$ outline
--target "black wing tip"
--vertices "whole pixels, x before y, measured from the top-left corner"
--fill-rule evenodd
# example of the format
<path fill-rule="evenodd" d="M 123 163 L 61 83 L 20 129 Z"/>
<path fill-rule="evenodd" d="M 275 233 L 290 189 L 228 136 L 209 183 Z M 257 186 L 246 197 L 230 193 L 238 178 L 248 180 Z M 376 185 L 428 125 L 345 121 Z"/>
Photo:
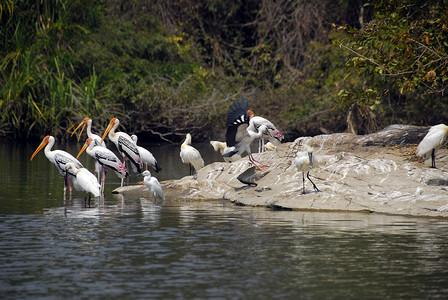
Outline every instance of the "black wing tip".
<path fill-rule="evenodd" d="M 249 123 L 249 118 L 248 111 L 249 107 L 247 99 L 246 100 L 243 96 L 233 102 L 229 109 L 227 114 L 226 127 L 238 126 L 244 123 Z M 236 125 L 235 123 L 236 119 L 237 120 L 241 120 Z M 241 119 L 241 116 L 245 117 Z"/>

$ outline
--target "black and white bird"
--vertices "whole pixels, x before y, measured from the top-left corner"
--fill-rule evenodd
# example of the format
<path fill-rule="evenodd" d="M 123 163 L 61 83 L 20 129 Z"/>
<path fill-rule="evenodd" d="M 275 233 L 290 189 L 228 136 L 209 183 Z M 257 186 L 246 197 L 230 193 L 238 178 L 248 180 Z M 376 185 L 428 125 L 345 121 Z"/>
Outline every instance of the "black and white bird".
<path fill-rule="evenodd" d="M 102 171 L 101 190 L 104 191 L 106 172 L 109 169 L 113 170 L 119 178 L 123 179 L 127 177 L 129 174 L 126 168 L 119 159 L 112 151 L 105 147 L 98 146 L 95 141 L 90 138 L 88 138 L 78 154 L 77 159 L 85 150 L 88 155 L 94 158 L 96 162 L 101 166 Z"/>
<path fill-rule="evenodd" d="M 72 189 L 69 178 L 76 176 L 75 172 L 71 170 L 67 171 L 66 164 L 70 162 L 74 163 L 77 168 L 83 168 L 83 165 L 73 156 L 69 153 L 65 151 L 61 150 L 51 150 L 55 143 L 55 138 L 52 136 L 46 135 L 40 144 L 32 155 L 29 161 L 32 161 L 39 151 L 45 147 L 44 153 L 48 160 L 56 166 L 59 172 L 64 178 L 64 198 L 66 193 L 66 186 L 68 181 L 70 193 L 71 195 Z"/>
<path fill-rule="evenodd" d="M 102 142 L 108 134 L 109 139 L 115 144 L 120 154 L 123 156 L 123 164 L 129 169 L 126 165 L 126 158 L 131 161 L 131 164 L 135 169 L 137 173 L 141 173 L 143 167 L 143 163 L 140 155 L 136 145 L 132 139 L 127 133 L 123 132 L 114 132 L 118 127 L 120 123 L 117 118 L 112 118 L 102 137 Z"/>
<path fill-rule="evenodd" d="M 314 156 L 313 155 L 313 148 L 310 146 L 305 144 L 304 147 L 305 151 L 299 152 L 296 153 L 296 158 L 295 156 L 294 162 L 297 168 L 297 171 L 302 172 L 303 185 L 303 189 L 302 194 L 306 194 L 305 187 L 305 172 L 307 172 L 307 177 L 309 180 L 313 185 L 313 187 L 316 192 L 320 191 L 314 183 L 310 178 L 309 175 L 309 171 L 317 166 L 317 163 Z"/>
<path fill-rule="evenodd" d="M 264 134 L 279 138 L 284 138 L 278 130 L 273 130 L 268 128 L 269 124 L 261 119 L 267 120 L 260 117 L 254 121 L 252 120 L 254 117 L 253 112 L 249 108 L 247 100 L 241 98 L 236 100 L 228 110 L 226 124 L 227 129 L 226 136 L 226 143 L 230 150 L 230 151 L 222 156 L 227 157 L 231 157 L 237 154 L 241 155 L 247 153 L 249 157 L 249 161 L 258 169 L 260 170 L 268 166 L 257 161 L 253 157 L 250 146 L 254 139 L 259 138 Z"/>

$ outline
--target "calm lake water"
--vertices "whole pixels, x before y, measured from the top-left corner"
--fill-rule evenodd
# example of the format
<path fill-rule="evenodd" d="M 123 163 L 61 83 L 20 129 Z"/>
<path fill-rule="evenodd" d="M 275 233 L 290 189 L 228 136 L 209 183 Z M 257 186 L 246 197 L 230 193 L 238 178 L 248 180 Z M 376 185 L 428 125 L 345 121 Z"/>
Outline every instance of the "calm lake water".
<path fill-rule="evenodd" d="M 169 199 L 164 203 L 154 203 L 151 198 L 125 198 L 109 193 L 121 182 L 113 173 L 109 174 L 105 202 L 92 201 L 90 208 L 85 206 L 83 193 L 77 192 L 64 202 L 62 193 L 63 181 L 56 169 L 41 152 L 31 163 L 28 159 L 39 143 L 19 144 L 0 141 L 0 299 L 59 299 L 64 298 L 87 299 L 274 299 L 401 299 L 448 298 L 448 220 L 443 220 L 370 214 L 276 211 L 267 209 L 236 206 L 224 201 L 194 202 Z M 156 175 L 160 180 L 182 177 L 188 173 L 188 166 L 181 165 L 178 146 L 147 146 L 158 159 L 164 170 Z M 200 147 L 207 163 L 221 159 L 207 144 Z M 54 148 L 66 150 L 76 155 L 81 144 L 57 144 Z M 93 170 L 93 161 L 84 153 L 80 161 Z M 142 178 L 132 177 L 130 182 L 137 182 Z"/>

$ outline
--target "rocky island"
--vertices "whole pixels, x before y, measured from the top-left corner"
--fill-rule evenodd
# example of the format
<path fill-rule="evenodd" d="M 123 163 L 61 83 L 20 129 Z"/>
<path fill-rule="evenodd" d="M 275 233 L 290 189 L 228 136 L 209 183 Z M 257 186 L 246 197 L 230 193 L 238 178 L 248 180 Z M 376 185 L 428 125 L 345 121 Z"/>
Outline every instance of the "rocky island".
<path fill-rule="evenodd" d="M 415 155 L 415 148 L 430 128 L 405 125 L 392 125 L 377 133 L 366 135 L 356 135 L 349 133 L 340 133 L 299 138 L 292 142 L 279 145 L 276 150 L 255 154 L 256 159 L 270 165 L 262 171 L 254 170 L 246 157 L 232 163 L 218 162 L 210 164 L 199 170 L 197 174 L 180 179 L 161 182 L 167 198 L 183 200 L 209 200 L 226 199 L 240 205 L 263 206 L 280 209 L 327 211 L 346 211 L 434 217 L 448 217 L 448 178 L 447 173 L 448 151 L 443 148 L 438 150 L 436 162 L 437 169 L 431 168 Z M 317 166 L 310 171 L 310 176 L 320 191 L 314 191 L 311 183 L 306 179 L 306 194 L 302 194 L 302 173 L 297 171 L 293 162 L 297 151 L 301 151 L 304 144 L 312 145 Z M 138 194 L 149 196 L 145 186 L 125 186 L 113 191 L 124 196 Z M 241 183 L 241 176 L 246 177 L 243 181 L 250 184 Z"/>

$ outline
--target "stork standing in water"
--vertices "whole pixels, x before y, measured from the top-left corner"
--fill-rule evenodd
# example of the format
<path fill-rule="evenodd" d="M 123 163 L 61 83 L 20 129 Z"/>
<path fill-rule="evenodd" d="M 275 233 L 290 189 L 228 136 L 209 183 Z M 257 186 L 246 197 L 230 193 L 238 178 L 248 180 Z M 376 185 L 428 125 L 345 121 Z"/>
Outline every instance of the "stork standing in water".
<path fill-rule="evenodd" d="M 87 194 L 89 194 L 89 199 L 88 197 L 89 202 L 92 194 L 95 198 L 100 196 L 101 187 L 96 178 L 91 172 L 84 168 L 79 168 L 74 162 L 70 162 L 65 165 L 67 172 L 72 171 L 75 175 L 74 186 L 76 190 L 85 192 L 85 200 L 87 200 Z"/>
<path fill-rule="evenodd" d="M 183 163 L 188 164 L 189 164 L 190 168 L 190 173 L 188 174 L 192 175 L 193 173 L 193 167 L 196 172 L 203 167 L 204 167 L 204 162 L 199 151 L 195 148 L 191 146 L 191 135 L 188 133 L 185 140 L 182 144 L 181 147 L 180 156 Z"/>
<path fill-rule="evenodd" d="M 154 201 L 157 201 L 157 197 L 158 198 L 163 201 L 165 201 L 165 197 L 161 186 L 159 182 L 156 177 L 151 176 L 151 173 L 147 170 L 145 170 L 142 174 L 144 177 L 144 182 L 150 192 L 154 197 Z"/>
<path fill-rule="evenodd" d="M 210 143 L 214 149 L 214 151 L 220 151 L 221 154 L 226 162 L 233 162 L 238 160 L 241 159 L 241 155 L 237 154 L 234 155 L 230 157 L 224 157 L 225 154 L 229 153 L 232 149 L 228 147 L 227 146 L 226 142 L 214 141 L 210 141 Z"/>
<path fill-rule="evenodd" d="M 88 138 L 80 151 L 77 156 L 77 159 L 85 150 L 88 155 L 94 158 L 96 162 L 100 165 L 102 169 L 101 192 L 104 193 L 105 181 L 107 169 L 113 170 L 119 178 L 124 179 L 129 175 L 127 170 L 117 156 L 110 150 L 106 148 L 101 146 L 97 146 L 95 141 L 90 138 Z"/>
<path fill-rule="evenodd" d="M 436 169 L 435 162 L 435 158 L 437 149 L 440 148 L 446 139 L 448 134 L 448 127 L 444 124 L 440 124 L 438 125 L 432 126 L 426 135 L 423 139 L 418 146 L 417 151 L 417 156 L 422 156 L 426 158 L 430 155 L 431 161 L 431 167 Z"/>
<path fill-rule="evenodd" d="M 82 128 L 80 133 L 78 137 L 78 143 L 80 140 L 80 138 L 85 128 L 87 127 L 87 130 L 86 130 L 88 138 L 90 138 L 95 141 L 97 145 L 101 145 L 102 147 L 106 147 L 106 143 L 103 141 L 99 135 L 92 133 L 92 121 L 89 117 L 85 117 L 72 133 L 71 136 L 82 126 Z M 95 162 L 95 173 L 97 174 L 98 180 L 99 181 L 100 181 L 100 177 L 101 167 L 98 162 Z"/>
<path fill-rule="evenodd" d="M 157 161 L 154 157 L 152 153 L 146 149 L 142 147 L 137 145 L 138 139 L 139 138 L 135 135 L 131 135 L 131 137 L 137 147 L 139 153 L 142 159 L 142 161 L 145 165 L 147 171 L 148 167 L 148 163 L 157 173 L 162 170 Z"/>
<path fill-rule="evenodd" d="M 59 172 L 64 178 L 64 200 L 66 196 L 66 187 L 68 182 L 69 186 L 70 196 L 72 192 L 72 188 L 70 183 L 69 176 L 75 177 L 77 175 L 72 171 L 67 171 L 66 164 L 70 162 L 74 163 L 77 168 L 83 168 L 83 165 L 74 157 L 66 151 L 58 150 L 51 150 L 55 143 L 55 138 L 52 136 L 46 135 L 40 144 L 32 155 L 30 161 L 34 160 L 33 159 L 41 149 L 45 147 L 44 153 L 48 160 L 56 166 Z"/>
<path fill-rule="evenodd" d="M 297 152 L 294 162 L 297 168 L 297 170 L 302 172 L 303 182 L 303 189 L 302 194 L 306 194 L 305 187 L 305 177 L 304 173 L 307 172 L 307 177 L 309 180 L 313 185 L 313 187 L 316 192 L 320 191 L 314 183 L 310 178 L 309 175 L 309 171 L 313 168 L 317 166 L 317 164 L 313 155 L 313 149 L 312 147 L 308 145 L 304 145 L 305 151 L 301 152 Z"/>
<path fill-rule="evenodd" d="M 112 118 L 102 137 L 102 142 L 108 134 L 109 139 L 115 144 L 119 152 L 123 157 L 123 164 L 129 169 L 126 165 L 126 158 L 131 161 L 131 165 L 135 168 L 138 173 L 141 173 L 143 166 L 142 160 L 138 151 L 137 147 L 131 137 L 127 134 L 123 132 L 115 132 L 119 125 L 119 120 L 116 118 Z M 123 186 L 123 178 L 121 184 Z"/>
<path fill-rule="evenodd" d="M 237 154 L 241 155 L 246 152 L 249 156 L 249 160 L 257 169 L 261 170 L 270 165 L 263 164 L 255 160 L 252 156 L 250 146 L 254 139 L 259 138 L 264 134 L 272 134 L 268 130 L 267 124 L 263 123 L 258 126 L 250 121 L 253 117 L 253 112 L 248 109 L 248 101 L 242 98 L 233 103 L 228 112 L 226 124 L 227 129 L 226 136 L 226 141 L 227 147 L 232 148 L 229 152 L 223 155 L 225 157 L 231 157 Z"/>

